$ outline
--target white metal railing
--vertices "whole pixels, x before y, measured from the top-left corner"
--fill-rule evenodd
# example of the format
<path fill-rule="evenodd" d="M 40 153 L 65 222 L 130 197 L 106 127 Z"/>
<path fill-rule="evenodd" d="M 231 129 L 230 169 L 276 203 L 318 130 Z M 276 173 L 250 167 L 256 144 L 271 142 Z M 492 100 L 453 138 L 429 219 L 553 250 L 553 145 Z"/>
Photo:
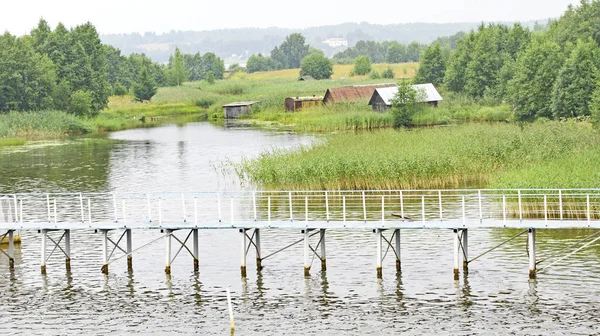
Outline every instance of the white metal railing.
<path fill-rule="evenodd" d="M 381 222 L 397 220 L 430 222 L 434 221 L 483 222 L 487 220 L 566 220 L 589 221 L 600 219 L 600 189 L 522 189 L 518 190 L 463 189 L 459 190 L 395 190 L 373 191 L 284 191 L 153 193 L 67 193 L 45 194 L 0 194 L 0 224 L 17 223 L 21 224 L 36 223 L 62 224 L 71 223 L 97 224 L 116 223 L 132 226 L 147 223 L 163 224 L 184 223 L 191 225 L 201 225 L 207 223 L 221 223 L 231 225 L 250 222 L 299 221 L 309 222 L 313 221 L 344 222 L 348 221 Z"/>

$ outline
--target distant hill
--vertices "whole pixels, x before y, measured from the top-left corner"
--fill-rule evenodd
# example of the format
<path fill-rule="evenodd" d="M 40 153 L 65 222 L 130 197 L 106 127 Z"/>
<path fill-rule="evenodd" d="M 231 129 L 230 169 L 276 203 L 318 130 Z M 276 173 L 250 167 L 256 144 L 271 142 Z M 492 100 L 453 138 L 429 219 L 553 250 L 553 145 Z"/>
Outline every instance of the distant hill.
<path fill-rule="evenodd" d="M 199 53 L 213 52 L 225 59 L 228 63 L 237 62 L 243 63 L 250 55 L 260 53 L 267 54 L 288 35 L 295 32 L 300 32 L 306 37 L 307 43 L 316 48 L 322 49 L 328 56 L 345 49 L 346 45 L 338 46 L 333 46 L 323 43 L 326 39 L 345 39 L 349 47 L 353 45 L 360 40 L 372 40 L 376 41 L 395 40 L 406 45 L 413 40 L 422 43 L 429 43 L 441 36 L 452 35 L 460 31 L 468 31 L 476 28 L 481 23 L 415 23 L 383 25 L 364 23 L 347 23 L 336 25 L 306 28 L 307 29 L 259 28 L 246 28 L 203 31 L 172 31 L 165 34 L 143 33 L 101 35 L 102 42 L 117 47 L 126 55 L 133 52 L 144 53 L 155 61 L 160 62 L 167 62 L 177 45 L 184 53 Z M 529 27 L 533 27 L 536 21 L 522 23 Z M 539 20 L 544 23 L 548 20 Z"/>

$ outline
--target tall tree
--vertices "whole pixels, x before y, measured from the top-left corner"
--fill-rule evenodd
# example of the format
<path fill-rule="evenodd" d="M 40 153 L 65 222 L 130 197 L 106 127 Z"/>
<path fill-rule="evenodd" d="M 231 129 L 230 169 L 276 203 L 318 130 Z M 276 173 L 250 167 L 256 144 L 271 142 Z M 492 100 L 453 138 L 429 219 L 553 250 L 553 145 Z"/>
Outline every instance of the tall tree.
<path fill-rule="evenodd" d="M 563 62 L 562 53 L 558 44 L 543 37 L 541 37 L 533 40 L 531 44 L 521 56 L 518 60 L 514 72 L 514 76 L 509 85 L 509 101 L 513 102 L 515 118 L 520 121 L 531 121 L 538 117 L 552 118 L 552 114 L 551 107 L 549 103 L 553 87 Z"/>
<path fill-rule="evenodd" d="M 185 64 L 180 48 L 176 47 L 174 55 L 171 56 L 169 64 L 169 81 L 170 85 L 177 86 L 181 85 L 185 82 L 187 77 L 186 72 Z"/>
<path fill-rule="evenodd" d="M 157 91 L 153 78 L 149 75 L 148 70 L 144 67 L 142 67 L 139 74 L 137 82 L 133 87 L 133 92 L 136 99 L 140 101 L 149 100 L 155 95 Z"/>
<path fill-rule="evenodd" d="M 589 104 L 597 82 L 600 77 L 597 64 L 599 64 L 598 45 L 594 40 L 590 39 L 586 41 L 579 40 L 575 48 L 563 66 L 559 73 L 553 90 L 552 99 L 552 111 L 554 118 L 586 116 L 590 114 Z"/>
<path fill-rule="evenodd" d="M 291 69 L 300 67 L 302 59 L 309 54 L 309 45 L 305 45 L 305 39 L 303 35 L 299 33 L 294 33 L 286 37 L 285 41 L 278 47 L 274 48 L 271 53 L 271 57 L 282 69 Z"/>
<path fill-rule="evenodd" d="M 446 68 L 446 64 L 440 43 L 436 42 L 425 49 L 421 57 L 419 69 L 414 79 L 414 83 L 432 83 L 437 86 L 442 84 L 444 79 Z"/>
<path fill-rule="evenodd" d="M 406 56 L 407 50 L 406 46 L 395 41 L 393 41 L 388 48 L 386 54 L 386 62 L 391 63 L 400 63 L 405 61 L 406 60 Z"/>

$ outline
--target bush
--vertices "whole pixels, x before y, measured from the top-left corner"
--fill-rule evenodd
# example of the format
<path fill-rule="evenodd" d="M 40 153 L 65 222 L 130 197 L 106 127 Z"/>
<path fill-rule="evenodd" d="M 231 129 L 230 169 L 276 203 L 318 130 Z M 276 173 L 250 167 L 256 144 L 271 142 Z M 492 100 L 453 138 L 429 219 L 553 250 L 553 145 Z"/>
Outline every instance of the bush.
<path fill-rule="evenodd" d="M 215 77 L 212 71 L 209 71 L 206 76 L 206 82 L 207 80 L 208 84 L 212 84 L 211 85 L 215 83 Z"/>
<path fill-rule="evenodd" d="M 333 67 L 331 62 L 328 58 L 321 54 L 314 53 L 307 56 L 302 60 L 301 67 L 300 76 L 304 76 L 308 75 L 318 80 L 321 79 L 329 79 L 333 73 Z"/>
<path fill-rule="evenodd" d="M 113 94 L 117 96 L 123 96 L 128 94 L 128 91 L 126 87 L 119 83 L 115 83 L 115 84 L 113 87 Z"/>
<path fill-rule="evenodd" d="M 374 69 L 370 72 L 369 77 L 372 79 L 380 79 L 381 77 L 381 75 Z"/>
<path fill-rule="evenodd" d="M 388 67 L 387 69 L 382 72 L 381 77 L 387 79 L 393 79 L 395 78 L 395 74 L 392 68 L 393 67 Z"/>
<path fill-rule="evenodd" d="M 78 90 L 71 94 L 69 107 L 68 112 L 77 116 L 82 117 L 87 117 L 96 115 L 97 113 L 92 110 L 92 94 L 90 91 L 82 90 Z"/>
<path fill-rule="evenodd" d="M 209 97 L 204 97 L 196 100 L 195 105 L 206 109 L 215 104 L 216 100 L 215 98 Z"/>

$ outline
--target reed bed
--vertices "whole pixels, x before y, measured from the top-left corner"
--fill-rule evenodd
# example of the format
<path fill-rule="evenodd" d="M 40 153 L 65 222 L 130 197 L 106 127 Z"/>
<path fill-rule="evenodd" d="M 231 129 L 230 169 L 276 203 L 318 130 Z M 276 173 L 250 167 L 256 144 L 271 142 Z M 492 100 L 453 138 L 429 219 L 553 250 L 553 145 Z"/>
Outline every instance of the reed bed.
<path fill-rule="evenodd" d="M 38 111 L 34 112 L 11 112 L 4 114 L 0 114 L 0 138 L 11 138 L 32 140 L 47 139 L 54 139 L 63 137 L 67 134 L 83 134 L 94 130 L 94 126 L 90 122 L 60 111 Z"/>
<path fill-rule="evenodd" d="M 410 130 L 384 130 L 369 132 L 332 134 L 324 137 L 324 141 L 291 151 L 273 150 L 261 154 L 258 158 L 244 161 L 235 167 L 238 175 L 247 181 L 269 189 L 355 190 L 366 189 L 421 189 L 479 187 L 492 186 L 496 188 L 514 187 L 498 177 L 534 166 L 580 158 L 600 145 L 600 135 L 586 123 L 566 122 L 546 122 L 520 127 L 508 124 L 478 124 Z M 536 187 L 556 187 L 553 175 L 540 176 Z M 583 174 L 591 174 L 598 169 L 582 160 L 572 164 L 581 168 Z M 564 165 L 564 175 L 568 176 L 570 168 Z M 570 186 L 566 177 L 564 187 Z M 597 183 L 585 187 L 599 187 Z"/>

